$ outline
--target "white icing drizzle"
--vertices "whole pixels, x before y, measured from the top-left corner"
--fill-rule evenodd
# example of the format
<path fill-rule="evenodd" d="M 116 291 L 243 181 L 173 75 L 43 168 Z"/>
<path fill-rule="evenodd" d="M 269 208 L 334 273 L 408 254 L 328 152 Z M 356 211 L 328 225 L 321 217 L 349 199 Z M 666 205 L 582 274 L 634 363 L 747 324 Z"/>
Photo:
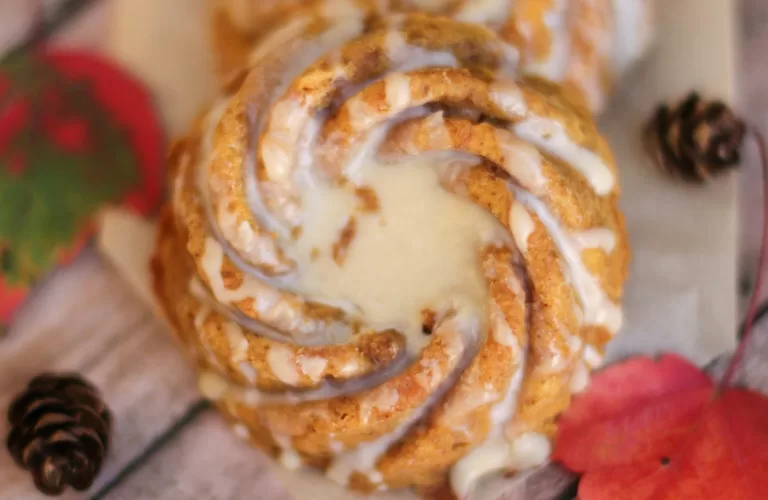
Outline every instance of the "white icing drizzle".
<path fill-rule="evenodd" d="M 338 368 L 338 373 L 344 377 L 346 377 L 358 372 L 359 370 L 359 362 L 356 358 L 352 358 L 344 363 L 341 367 Z"/>
<path fill-rule="evenodd" d="M 543 465 L 549 458 L 551 451 L 551 444 L 549 439 L 545 436 L 541 434 L 533 432 L 528 432 L 516 438 L 511 445 L 511 459 L 510 467 L 514 470 L 522 470 Z"/>
<path fill-rule="evenodd" d="M 220 304 L 229 305 L 248 299 L 253 299 L 253 307 L 262 322 L 267 324 L 284 332 L 290 332 L 294 340 L 300 343 L 337 343 L 347 341 L 350 337 L 349 329 L 335 328 L 320 328 L 313 322 L 302 319 L 290 303 L 282 298 L 279 292 L 268 285 L 247 274 L 243 274 L 241 287 L 234 289 L 229 289 L 225 286 L 221 272 L 224 256 L 224 251 L 222 246 L 215 238 L 208 236 L 205 242 L 205 251 L 201 261 L 201 268 L 207 278 L 213 296 Z"/>
<path fill-rule="evenodd" d="M 567 25 L 568 21 L 567 11 L 569 0 L 555 0 L 554 5 L 545 15 L 545 22 L 551 34 L 552 42 L 547 59 L 532 61 L 525 65 L 524 71 L 558 83 L 564 79 L 568 66 L 568 61 L 571 51 L 570 30 Z"/>
<path fill-rule="evenodd" d="M 618 72 L 623 73 L 646 52 L 653 41 L 655 32 L 656 2 L 649 0 L 612 0 L 613 8 L 614 31 L 620 36 L 614 36 L 614 63 Z"/>
<path fill-rule="evenodd" d="M 228 321 L 223 324 L 223 328 L 230 348 L 230 357 L 237 367 L 239 372 L 252 384 L 256 382 L 258 378 L 258 374 L 255 368 L 250 364 L 248 356 L 249 344 L 247 339 L 244 334 L 241 326 L 234 322 Z"/>
<path fill-rule="evenodd" d="M 297 385 L 300 379 L 300 375 L 296 365 L 296 361 L 294 358 L 293 350 L 289 347 L 279 344 L 272 344 L 267 353 L 267 363 L 270 369 L 279 380 L 291 386 Z"/>
<path fill-rule="evenodd" d="M 579 361 L 576 366 L 575 370 L 571 377 L 570 386 L 571 391 L 575 393 L 582 392 L 587 386 L 589 382 L 589 371 L 584 361 Z"/>
<path fill-rule="evenodd" d="M 466 498 L 471 492 L 477 481 L 487 475 L 504 469 L 509 461 L 510 450 L 509 445 L 505 440 L 497 438 L 493 440 L 487 440 L 467 454 L 452 467 L 450 475 L 451 487 L 455 494 L 460 498 Z"/>
<path fill-rule="evenodd" d="M 412 96 L 410 86 L 410 78 L 406 75 L 399 72 L 388 75 L 385 79 L 385 89 L 386 99 L 390 113 L 400 113 L 409 107 L 412 101 Z"/>
<path fill-rule="evenodd" d="M 507 18 L 510 7 L 510 0 L 466 0 L 463 4 L 459 11 L 452 16 L 459 21 L 480 24 L 485 24 L 494 27 L 502 25 Z"/>
<path fill-rule="evenodd" d="M 452 145 L 452 140 L 449 132 L 445 125 L 444 114 L 441 110 L 428 116 L 425 120 L 424 125 L 428 131 L 430 140 L 430 145 L 437 150 L 449 150 Z"/>
<path fill-rule="evenodd" d="M 426 391 L 431 391 L 437 387 L 442 379 L 442 371 L 437 360 L 433 359 L 423 359 L 419 362 L 424 370 L 415 376 L 416 383 Z"/>
<path fill-rule="evenodd" d="M 523 290 L 522 285 L 519 278 L 515 274 L 511 274 L 506 278 L 506 283 L 510 291 L 514 293 L 516 297 L 521 298 L 525 296 Z"/>
<path fill-rule="evenodd" d="M 512 362 L 516 367 L 515 373 L 510 381 L 503 398 L 499 401 L 496 393 L 485 391 L 479 401 L 481 405 L 491 401 L 497 401 L 490 411 L 491 430 L 485 441 L 476 447 L 453 466 L 450 473 L 450 480 L 453 490 L 460 498 L 464 498 L 471 490 L 476 481 L 487 474 L 508 468 L 514 461 L 513 450 L 507 442 L 504 430 L 515 414 L 517 405 L 517 395 L 522 385 L 525 369 L 524 347 L 520 345 L 517 339 L 498 305 L 492 302 L 490 316 L 491 332 L 494 340 L 501 345 L 508 347 L 512 354 Z"/>
<path fill-rule="evenodd" d="M 534 222 L 527 210 L 521 203 L 514 201 L 510 211 L 509 223 L 515 242 L 519 250 L 523 253 L 527 252 L 527 242 L 529 237 L 533 232 L 535 228 Z"/>
<path fill-rule="evenodd" d="M 443 420 L 449 424 L 453 429 L 464 433 L 471 439 L 472 435 L 466 425 L 465 420 L 466 415 L 474 411 L 481 406 L 499 401 L 500 395 L 490 384 L 485 384 L 482 389 L 469 394 L 467 398 L 462 400 L 460 405 L 454 405 L 446 409 Z M 470 383 L 477 383 L 477 380 L 471 380 Z"/>
<path fill-rule="evenodd" d="M 397 390 L 390 387 L 384 386 L 377 390 L 371 395 L 363 399 L 360 404 L 360 416 L 363 423 L 367 423 L 373 410 L 376 409 L 383 411 L 390 411 L 394 409 L 398 403 L 399 399 L 399 394 Z"/>
<path fill-rule="evenodd" d="M 258 379 L 258 373 L 254 367 L 247 361 L 244 361 L 237 364 L 240 372 L 251 384 L 255 384 Z"/>
<path fill-rule="evenodd" d="M 267 235 L 258 235 L 246 221 L 238 225 L 236 214 L 230 212 L 226 203 L 221 203 L 218 210 L 214 210 L 211 198 L 211 193 L 222 194 L 225 184 L 215 176 L 209 174 L 209 169 L 215 158 L 213 143 L 215 130 L 230 102 L 226 97 L 217 101 L 206 116 L 203 125 L 203 135 L 199 150 L 199 159 L 196 169 L 195 181 L 206 212 L 211 231 L 218 241 L 222 242 L 223 249 L 237 265 L 255 274 L 259 274 L 251 264 L 256 262 L 279 269 L 281 265 L 278 259 L 274 241 Z M 271 221 L 265 209 L 254 211 L 251 205 L 252 211 L 264 221 Z M 249 188 L 248 173 L 251 169 L 245 168 L 246 192 Z M 239 256 L 242 252 L 244 259 Z"/>
<path fill-rule="evenodd" d="M 405 72 L 430 66 L 439 67 L 458 67 L 458 62 L 455 56 L 449 51 L 431 51 L 418 47 L 409 45 L 402 34 L 398 31 L 392 30 L 387 33 L 385 41 L 386 52 L 390 60 L 397 63 L 396 71 Z"/>
<path fill-rule="evenodd" d="M 605 196 L 613 190 L 615 183 L 615 175 L 607 164 L 597 155 L 593 152 L 576 144 L 568 135 L 563 125 L 555 120 L 536 116 L 532 116 L 514 125 L 513 130 L 520 138 L 533 144 L 572 166 L 582 173 L 598 195 Z"/>
<path fill-rule="evenodd" d="M 503 129 L 496 129 L 495 133 L 498 146 L 503 156 L 503 160 L 500 166 L 525 188 L 535 195 L 541 195 L 546 194 L 547 180 L 543 173 L 541 156 L 538 150 L 529 144 L 521 140 L 511 133 Z"/>
<path fill-rule="evenodd" d="M 602 365 L 603 357 L 600 353 L 595 347 L 590 345 L 586 345 L 584 351 L 584 360 L 588 366 L 592 369 L 594 369 Z"/>
<path fill-rule="evenodd" d="M 622 323 L 622 315 L 620 307 L 609 299 L 595 276 L 591 274 L 582 261 L 580 251 L 570 235 L 566 233 L 545 204 L 528 193 L 512 186 L 518 201 L 537 214 L 567 264 L 567 273 L 581 301 L 584 315 L 583 321 L 585 325 L 594 325 L 604 327 L 614 335 L 620 328 Z"/>
<path fill-rule="evenodd" d="M 512 118 L 516 117 L 520 118 L 524 117 L 528 107 L 521 89 L 513 79 L 503 79 L 495 80 L 489 87 L 489 94 L 490 100 L 508 116 Z"/>
<path fill-rule="evenodd" d="M 321 357 L 300 355 L 296 357 L 296 362 L 303 373 L 307 376 L 314 382 L 318 382 L 322 377 L 325 372 L 325 369 L 328 363 L 328 359 Z"/>
<path fill-rule="evenodd" d="M 356 130 L 362 130 L 370 127 L 374 123 L 376 122 L 377 117 L 376 113 L 372 113 L 367 103 L 359 96 L 353 96 L 345 102 L 349 114 L 350 126 Z"/>
<path fill-rule="evenodd" d="M 207 278 L 210 289 L 217 301 L 226 304 L 230 304 L 250 298 L 257 304 L 261 302 L 270 307 L 277 301 L 278 293 L 248 275 L 244 275 L 243 283 L 239 288 L 232 290 L 225 286 L 221 272 L 225 254 L 222 246 L 215 238 L 207 237 L 205 243 L 205 250 L 201 262 L 201 267 Z"/>
<path fill-rule="evenodd" d="M 258 205 L 258 199 L 263 195 L 284 224 L 294 227 L 300 224 L 301 211 L 296 199 L 293 172 L 297 157 L 297 145 L 312 119 L 304 103 L 294 100 L 283 95 L 281 99 L 275 100 L 269 108 L 269 126 L 262 136 L 261 153 L 264 167 L 271 181 L 258 183 L 257 187 L 252 168 L 246 170 L 246 179 L 253 188 L 248 190 L 250 205 Z M 334 3 L 324 11 L 326 18 L 334 21 L 332 25 L 316 37 L 291 44 L 290 58 L 291 64 L 286 68 L 282 68 L 283 82 L 274 92 L 275 96 L 284 93 L 290 83 L 322 55 L 361 34 L 364 29 L 364 12 L 347 0 Z M 343 69 L 341 65 L 335 71 L 340 77 L 343 73 Z M 336 12 L 337 3 L 344 8 Z"/>
<path fill-rule="evenodd" d="M 333 453 L 338 455 L 339 454 L 343 452 L 346 448 L 344 444 L 340 441 L 336 440 L 332 436 L 328 443 L 328 447 Z"/>
<path fill-rule="evenodd" d="M 245 440 L 249 440 L 251 436 L 250 430 L 242 423 L 238 422 L 232 426 L 233 431 L 235 435 L 241 439 Z"/>
<path fill-rule="evenodd" d="M 205 305 L 201 305 L 194 318 L 194 325 L 199 334 L 203 332 L 205 322 L 211 313 L 211 309 Z"/>
<path fill-rule="evenodd" d="M 398 441 L 409 431 L 413 424 L 422 418 L 426 412 L 427 405 L 414 411 L 405 422 L 401 424 L 393 431 L 383 435 L 372 441 L 362 443 L 352 450 L 347 451 L 338 455 L 331 464 L 326 471 L 326 477 L 344 486 L 348 486 L 350 477 L 355 472 L 361 473 L 375 485 L 383 481 L 382 474 L 375 469 L 377 461 L 387 450 L 390 446 Z"/>
<path fill-rule="evenodd" d="M 210 365 L 223 371 L 225 369 L 214 352 L 208 340 L 208 336 L 205 330 L 205 323 L 213 311 L 206 305 L 201 305 L 194 317 L 193 323 L 195 330 L 197 333 L 200 346 L 204 349 L 206 359 L 210 364 Z"/>
<path fill-rule="evenodd" d="M 544 357 L 540 360 L 535 369 L 539 372 L 551 374 L 556 373 L 562 374 L 572 363 L 578 349 L 580 349 L 581 343 L 580 338 L 572 334 L 563 324 L 558 321 L 557 326 L 560 337 L 566 342 L 568 349 L 564 351 L 560 349 L 554 348 Z"/>
<path fill-rule="evenodd" d="M 201 393 L 205 398 L 214 401 L 220 400 L 228 393 L 228 385 L 223 378 L 213 373 L 214 372 L 203 371 L 200 375 L 198 381 L 198 386 Z"/>
<path fill-rule="evenodd" d="M 273 437 L 278 445 L 282 449 L 278 459 L 284 467 L 290 470 L 297 470 L 303 466 L 303 460 L 293 446 L 290 438 L 291 437 L 274 433 Z"/>
<path fill-rule="evenodd" d="M 510 381 L 503 399 L 491 409 L 491 421 L 494 427 L 494 432 L 502 432 L 504 425 L 508 423 L 514 415 L 517 407 L 516 398 L 523 381 L 525 363 L 520 344 L 509 346 L 513 354 L 513 362 L 519 365 Z"/>
<path fill-rule="evenodd" d="M 491 320 L 490 326 L 493 339 L 498 343 L 511 349 L 519 349 L 519 344 L 512 329 L 509 325 L 502 311 L 496 302 L 492 300 L 490 316 Z"/>
<path fill-rule="evenodd" d="M 612 253 L 616 244 L 616 236 L 614 232 L 607 228 L 595 228 L 584 231 L 571 233 L 571 237 L 580 250 L 591 249 L 599 249 L 608 254 Z"/>
<path fill-rule="evenodd" d="M 243 333 L 242 328 L 237 324 L 233 322 L 225 322 L 223 326 L 226 337 L 227 337 L 230 349 L 230 355 L 233 361 L 238 362 L 243 361 L 248 359 L 248 353 L 249 345 L 248 341 Z"/>
<path fill-rule="evenodd" d="M 303 131 L 312 118 L 307 108 L 301 100 L 287 97 L 274 102 L 270 109 L 270 127 L 262 137 L 260 146 L 261 158 L 269 180 L 268 185 L 271 192 L 265 193 L 266 197 L 276 199 L 275 204 L 281 207 L 290 201 L 279 197 L 289 198 L 294 195 L 292 177 L 294 164 L 296 156 L 296 145 L 299 141 Z M 292 216 L 284 214 L 291 221 L 298 219 L 298 215 Z M 261 191 L 265 191 L 264 187 L 260 186 Z"/>
<path fill-rule="evenodd" d="M 581 352 L 584 345 L 583 340 L 579 337 L 570 333 L 565 330 L 563 335 L 570 353 L 567 354 L 571 355 L 576 354 Z M 561 323 L 559 328 L 565 329 Z"/>
<path fill-rule="evenodd" d="M 502 77 L 513 77 L 519 74 L 520 70 L 520 53 L 517 47 L 509 43 L 500 40 L 499 45 L 499 50 L 503 55 L 501 64 L 497 70 L 498 75 Z"/>
<path fill-rule="evenodd" d="M 517 354 L 514 361 L 520 364 L 508 386 L 505 396 L 491 411 L 491 418 L 492 426 L 491 431 L 484 442 L 477 446 L 454 465 L 450 472 L 450 480 L 452 488 L 459 498 L 465 498 L 471 491 L 477 481 L 488 474 L 498 471 L 511 468 L 516 462 L 515 450 L 506 439 L 504 431 L 505 426 L 515 414 L 517 394 L 522 384 L 524 372 L 524 359 L 521 355 L 520 345 L 513 348 Z"/>
<path fill-rule="evenodd" d="M 395 60 L 399 58 L 399 55 L 407 50 L 408 46 L 407 42 L 402 34 L 398 31 L 394 30 L 389 30 L 385 36 L 385 40 L 384 44 L 387 55 L 390 60 Z"/>

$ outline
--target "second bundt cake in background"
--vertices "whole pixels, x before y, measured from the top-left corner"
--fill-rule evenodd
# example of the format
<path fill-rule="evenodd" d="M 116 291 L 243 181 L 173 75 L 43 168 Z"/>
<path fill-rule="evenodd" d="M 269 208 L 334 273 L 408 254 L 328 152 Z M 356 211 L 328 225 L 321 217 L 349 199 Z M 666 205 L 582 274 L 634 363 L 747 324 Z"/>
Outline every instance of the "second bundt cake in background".
<path fill-rule="evenodd" d="M 424 12 L 448 16 L 460 21 L 484 25 L 497 32 L 501 38 L 518 48 L 521 74 L 529 74 L 562 84 L 567 92 L 574 92 L 572 98 L 584 100 L 593 112 L 598 113 L 604 109 L 606 102 L 624 73 L 646 52 L 653 38 L 654 16 L 654 0 L 258 0 L 212 0 L 213 45 L 220 75 L 225 82 L 234 72 L 247 65 L 248 56 L 260 40 L 275 26 L 296 18 L 307 12 L 330 19 L 346 11 L 362 10 L 372 19 L 391 13 Z"/>

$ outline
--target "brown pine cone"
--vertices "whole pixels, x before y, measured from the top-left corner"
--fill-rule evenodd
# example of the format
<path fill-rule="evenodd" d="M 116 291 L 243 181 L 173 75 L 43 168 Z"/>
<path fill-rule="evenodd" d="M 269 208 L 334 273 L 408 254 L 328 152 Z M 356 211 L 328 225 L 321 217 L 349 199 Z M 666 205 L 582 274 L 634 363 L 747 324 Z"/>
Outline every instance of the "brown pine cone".
<path fill-rule="evenodd" d="M 31 381 L 25 391 L 18 395 L 8 410 L 8 419 L 11 427 L 7 440 L 8 450 L 19 466 L 30 471 L 39 490 L 48 495 L 59 495 L 68 485 L 79 491 L 87 490 L 92 484 L 100 470 L 108 447 L 112 418 L 97 389 L 76 374 L 52 374 L 46 373 L 38 376 Z"/>
<path fill-rule="evenodd" d="M 744 122 L 723 103 L 719 101 L 706 101 L 693 91 L 688 97 L 675 107 L 660 105 L 645 130 L 644 138 L 647 151 L 654 159 L 657 165 L 670 174 L 687 181 L 700 183 L 706 181 L 710 176 L 724 172 L 737 166 L 740 162 L 742 146 L 746 129 Z"/>

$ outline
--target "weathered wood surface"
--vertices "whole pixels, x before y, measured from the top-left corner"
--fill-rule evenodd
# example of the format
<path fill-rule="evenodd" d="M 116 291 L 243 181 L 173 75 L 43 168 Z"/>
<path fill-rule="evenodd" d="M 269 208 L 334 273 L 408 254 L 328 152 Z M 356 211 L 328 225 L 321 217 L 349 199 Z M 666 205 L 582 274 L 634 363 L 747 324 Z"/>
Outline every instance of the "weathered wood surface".
<path fill-rule="evenodd" d="M 198 399 L 194 375 L 181 358 L 162 324 L 123 282 L 122 278 L 93 251 L 88 251 L 71 266 L 56 273 L 22 313 L 17 322 L 0 344 L 0 408 L 6 409 L 9 402 L 31 377 L 43 370 L 79 371 L 100 388 L 115 417 L 115 428 L 111 454 L 93 490 L 97 491 L 175 424 Z M 37 499 L 28 475 L 16 467 L 5 451 L 0 454 L 0 499 Z M 7 420 L 0 421 L 0 434 L 7 435 Z M 81 498 L 82 494 L 68 497 Z"/>
<path fill-rule="evenodd" d="M 182 430 L 172 443 L 157 452 L 134 474 L 106 497 L 112 500 L 133 500 L 143 498 L 161 500 L 193 499 L 230 500 L 263 498 L 271 500 L 291 500 L 290 496 L 277 481 L 276 476 L 270 472 L 267 458 L 256 452 L 246 443 L 239 440 L 213 410 L 207 410 Z"/>
<path fill-rule="evenodd" d="M 42 370 L 78 370 L 101 388 L 116 418 L 113 450 L 94 488 L 86 494 L 67 494 L 63 498 L 152 499 L 235 499 L 258 498 L 281 500 L 289 497 L 270 469 L 269 461 L 237 440 L 218 417 L 199 403 L 194 376 L 180 358 L 163 325 L 109 266 L 92 249 L 81 256 L 73 265 L 54 274 L 37 292 L 6 337 L 0 339 L 0 409 L 4 409 L 14 394 L 21 389 L 30 377 Z M 743 69 L 741 105 L 751 121 L 765 127 L 768 103 L 768 63 L 763 56 L 768 49 L 768 7 L 763 0 L 743 0 L 744 35 L 742 65 Z M 746 271 L 753 266 L 757 245 L 759 196 L 757 174 L 753 170 L 744 176 L 742 251 Z M 740 380 L 768 392 L 768 371 L 763 361 L 768 357 L 768 326 L 763 326 L 754 340 L 740 374 Z M 0 499 L 32 500 L 45 498 L 36 494 L 27 475 L 15 467 L 6 453 L 0 451 Z M 557 473 L 549 471 L 550 479 L 529 482 L 526 488 L 507 498 L 550 498 Z M 76 45 L 94 36 L 69 34 Z M 0 434 L 5 435 L 7 427 L 4 417 L 0 422 Z M 5 18 L 0 30 L 14 25 Z M 724 364 L 722 360 L 712 370 L 721 372 Z"/>

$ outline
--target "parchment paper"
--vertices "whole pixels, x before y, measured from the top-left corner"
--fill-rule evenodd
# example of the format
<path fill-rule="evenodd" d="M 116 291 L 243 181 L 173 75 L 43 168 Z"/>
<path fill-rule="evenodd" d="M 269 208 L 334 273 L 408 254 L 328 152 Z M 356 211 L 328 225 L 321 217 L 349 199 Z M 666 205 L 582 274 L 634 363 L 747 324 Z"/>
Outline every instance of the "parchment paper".
<path fill-rule="evenodd" d="M 679 98 L 694 87 L 708 95 L 732 101 L 735 93 L 735 6 L 733 0 L 669 0 L 658 2 L 658 41 L 651 57 L 626 78 L 625 85 L 601 123 L 619 163 L 623 188 L 622 206 L 627 220 L 634 255 L 625 300 L 626 326 L 609 348 L 609 360 L 635 353 L 678 352 L 701 364 L 733 347 L 735 342 L 737 241 L 736 178 L 720 179 L 704 187 L 692 187 L 670 181 L 652 168 L 641 148 L 640 129 L 659 101 Z M 171 134 L 181 133 L 200 107 L 213 97 L 215 88 L 210 51 L 205 0 L 116 0 L 114 8 L 110 52 L 152 86 Z M 275 468 L 285 487 L 298 499 L 358 499 L 315 474 L 298 474 Z M 503 489 L 505 498 L 547 498 L 533 493 L 530 476 L 513 484 L 494 484 L 483 498 L 494 498 Z M 563 475 L 549 468 L 535 477 L 549 474 L 551 482 L 563 481 Z M 123 261 L 141 262 L 141 248 L 137 248 L 134 256 Z M 404 499 L 410 495 L 391 494 L 375 498 Z M 101 241 L 109 255 L 111 241 Z"/>

